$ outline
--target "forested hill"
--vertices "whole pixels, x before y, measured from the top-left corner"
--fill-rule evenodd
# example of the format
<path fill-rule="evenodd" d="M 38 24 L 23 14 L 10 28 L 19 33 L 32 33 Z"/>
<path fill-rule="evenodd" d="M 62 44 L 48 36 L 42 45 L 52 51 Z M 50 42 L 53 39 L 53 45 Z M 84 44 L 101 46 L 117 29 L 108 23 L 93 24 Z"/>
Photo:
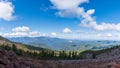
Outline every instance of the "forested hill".
<path fill-rule="evenodd" d="M 11 45 L 15 45 L 18 49 L 22 49 L 26 51 L 35 50 L 42 50 L 44 48 L 36 47 L 32 46 L 20 43 L 16 42 L 13 42 L 1 36 L 0 37 L 0 45 L 7 45 L 11 47 L 13 46 Z"/>

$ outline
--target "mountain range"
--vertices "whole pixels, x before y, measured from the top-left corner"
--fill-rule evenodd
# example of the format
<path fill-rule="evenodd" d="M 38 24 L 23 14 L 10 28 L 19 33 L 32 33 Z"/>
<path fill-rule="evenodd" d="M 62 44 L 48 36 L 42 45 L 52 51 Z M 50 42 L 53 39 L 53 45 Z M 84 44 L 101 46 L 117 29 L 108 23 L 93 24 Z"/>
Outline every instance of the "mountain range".
<path fill-rule="evenodd" d="M 79 40 L 65 39 L 58 38 L 48 37 L 40 36 L 42 37 L 21 37 L 11 38 L 7 38 L 11 41 L 18 42 L 25 44 L 34 46 L 44 48 L 48 48 L 54 50 L 66 50 L 73 51 L 74 50 L 79 51 L 90 50 L 88 49 L 98 50 L 106 48 L 113 46 L 118 45 L 120 44 L 120 41 L 106 40 Z"/>

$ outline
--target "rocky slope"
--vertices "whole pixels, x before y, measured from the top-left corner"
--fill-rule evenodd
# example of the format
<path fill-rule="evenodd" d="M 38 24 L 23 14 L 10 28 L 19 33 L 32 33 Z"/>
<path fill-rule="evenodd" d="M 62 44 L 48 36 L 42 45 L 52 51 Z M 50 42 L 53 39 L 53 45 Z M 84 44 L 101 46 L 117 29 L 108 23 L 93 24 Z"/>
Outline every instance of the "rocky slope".
<path fill-rule="evenodd" d="M 23 59 L 19 57 L 12 51 L 7 51 L 1 48 L 0 49 L 0 68 L 33 68 L 34 67 L 32 63 L 28 61 L 24 61 Z"/>
<path fill-rule="evenodd" d="M 4 50 L 6 49 L 0 48 L 0 68 L 120 68 L 120 59 L 119 57 L 113 58 L 108 58 L 96 59 L 92 59 L 76 60 L 42 60 L 34 58 L 24 57 L 18 56 L 12 51 L 8 51 Z"/>

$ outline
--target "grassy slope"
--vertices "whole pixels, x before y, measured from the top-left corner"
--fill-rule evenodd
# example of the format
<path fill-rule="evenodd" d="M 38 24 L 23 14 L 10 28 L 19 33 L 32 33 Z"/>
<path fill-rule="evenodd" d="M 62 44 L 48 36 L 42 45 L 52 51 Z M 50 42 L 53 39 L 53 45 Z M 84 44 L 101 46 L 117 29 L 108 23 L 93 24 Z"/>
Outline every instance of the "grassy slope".
<path fill-rule="evenodd" d="M 0 45 L 4 44 L 5 45 L 9 45 L 11 48 L 14 43 L 18 49 L 21 49 L 25 51 L 29 51 L 38 50 L 42 50 L 44 48 L 36 47 L 32 46 L 20 43 L 10 41 L 7 39 L 0 36 Z"/>

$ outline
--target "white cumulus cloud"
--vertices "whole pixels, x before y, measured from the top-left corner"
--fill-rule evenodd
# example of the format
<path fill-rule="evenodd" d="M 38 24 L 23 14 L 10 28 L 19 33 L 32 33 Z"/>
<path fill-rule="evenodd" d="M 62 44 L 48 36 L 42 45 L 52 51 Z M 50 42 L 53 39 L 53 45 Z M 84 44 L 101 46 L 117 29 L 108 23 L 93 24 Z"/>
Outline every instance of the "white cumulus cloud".
<path fill-rule="evenodd" d="M 77 8 L 78 8 L 80 4 L 85 3 L 83 2 L 88 2 L 88 0 L 50 0 L 53 5 L 54 8 L 60 10 L 64 10 L 71 9 L 74 8 L 72 9 Z"/>
<path fill-rule="evenodd" d="M 95 10 L 93 9 L 90 10 L 89 11 L 88 9 L 87 14 L 92 15 L 90 14 L 94 14 Z"/>
<path fill-rule="evenodd" d="M 75 17 L 80 19 L 81 20 L 80 23 L 81 21 L 80 26 L 81 26 L 94 29 L 95 30 L 101 31 L 105 30 L 109 30 L 120 31 L 120 26 L 119 22 L 118 24 L 110 23 L 105 23 L 107 22 L 102 23 L 102 21 L 99 25 L 95 18 L 96 17 L 92 16 L 95 12 L 95 9 L 90 9 L 85 11 L 85 8 L 81 6 L 81 4 L 86 3 L 90 2 L 88 1 L 90 0 L 50 0 L 51 4 L 52 2 L 52 7 L 57 10 L 56 14 L 62 17 Z"/>
<path fill-rule="evenodd" d="M 21 26 L 23 27 L 17 27 L 12 29 L 13 32 L 29 32 L 30 30 L 30 28 L 26 26 Z"/>
<path fill-rule="evenodd" d="M 56 13 L 56 14 L 62 17 L 78 17 L 82 16 L 85 12 L 84 13 L 84 8 L 82 7 L 78 7 L 83 3 L 88 2 L 88 0 L 50 0 L 53 5 L 52 7 L 57 10 L 59 11 L 57 12 Z"/>
<path fill-rule="evenodd" d="M 68 28 L 64 28 L 66 29 L 63 29 L 63 33 L 72 33 L 72 30 Z"/>
<path fill-rule="evenodd" d="M 58 34 L 56 32 L 52 32 L 50 35 L 52 36 L 56 36 Z"/>
<path fill-rule="evenodd" d="M 9 21 L 14 19 L 15 17 L 14 15 L 13 17 L 14 9 L 14 5 L 10 2 L 6 1 L 2 1 L 0 0 L 0 19 L 1 19 Z"/>
<path fill-rule="evenodd" d="M 102 24 L 94 26 L 93 28 L 96 30 L 113 30 L 120 31 L 120 24 L 119 23 L 117 24 L 103 23 Z"/>
<path fill-rule="evenodd" d="M 31 29 L 29 27 L 25 26 L 19 26 L 21 27 L 16 27 L 11 30 L 11 32 L 7 33 L 0 33 L 1 36 L 8 37 L 36 37 L 41 36 L 41 33 L 38 31 L 31 31 Z"/>

